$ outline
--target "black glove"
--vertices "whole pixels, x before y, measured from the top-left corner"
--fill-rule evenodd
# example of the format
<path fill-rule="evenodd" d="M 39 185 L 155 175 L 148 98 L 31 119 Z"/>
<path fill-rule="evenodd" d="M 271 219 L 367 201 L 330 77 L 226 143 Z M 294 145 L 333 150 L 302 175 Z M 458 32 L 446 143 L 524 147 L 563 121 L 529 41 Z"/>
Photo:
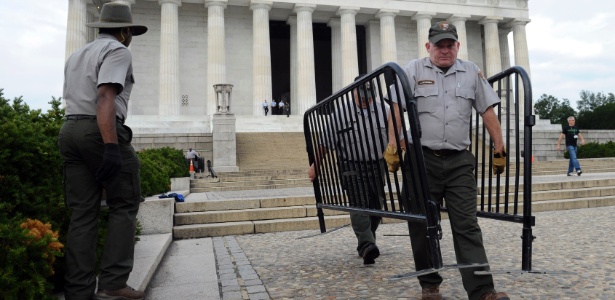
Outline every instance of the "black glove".
<path fill-rule="evenodd" d="M 101 183 L 114 178 L 119 174 L 121 167 L 122 163 L 122 159 L 118 143 L 116 144 L 109 143 L 104 145 L 105 149 L 103 155 L 103 159 L 95 175 L 97 181 Z"/>

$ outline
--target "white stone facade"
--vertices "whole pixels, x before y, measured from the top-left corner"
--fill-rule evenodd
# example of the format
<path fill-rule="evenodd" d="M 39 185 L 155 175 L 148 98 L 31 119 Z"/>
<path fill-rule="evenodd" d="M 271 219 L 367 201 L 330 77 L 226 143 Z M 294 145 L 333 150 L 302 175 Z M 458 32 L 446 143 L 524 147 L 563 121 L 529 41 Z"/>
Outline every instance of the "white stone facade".
<path fill-rule="evenodd" d="M 272 78 L 276 70 L 271 66 L 279 57 L 274 56 L 268 38 L 275 34 L 266 29 L 271 24 L 266 20 L 286 23 L 290 31 L 288 57 L 291 111 L 297 121 L 306 109 L 317 102 L 314 80 L 319 81 L 312 66 L 322 63 L 314 50 L 315 44 L 311 39 L 318 33 L 311 30 L 309 24 L 320 23 L 331 31 L 330 54 L 333 68 L 331 75 L 331 93 L 348 84 L 360 71 L 356 53 L 358 47 L 355 29 L 364 26 L 364 70 L 368 72 L 387 61 L 394 61 L 402 65 L 425 54 L 424 44 L 429 26 L 437 21 L 448 20 L 458 27 L 462 45 L 460 57 L 474 62 L 489 76 L 510 65 L 519 65 L 530 73 L 525 26 L 529 21 L 528 0 L 294 0 L 278 1 L 256 0 L 125 0 L 120 2 L 131 4 L 134 22 L 146 25 L 149 29 L 145 35 L 134 38 L 131 47 L 136 82 L 129 104 L 129 124 L 153 127 L 148 122 L 166 122 L 175 126 L 182 122 L 201 122 L 200 129 L 191 128 L 188 132 L 211 132 L 211 115 L 215 113 L 215 95 L 212 84 L 233 84 L 231 111 L 241 124 L 241 118 L 265 117 L 261 105 L 264 96 L 278 99 L 279 95 L 272 94 L 272 86 L 278 84 Z M 99 18 L 92 0 L 69 0 L 69 12 L 66 48 L 67 56 L 94 37 L 83 23 Z M 508 33 L 515 35 L 513 45 L 502 39 Z M 510 57 L 508 50 L 514 50 L 514 57 Z M 254 35 L 266 40 L 253 40 Z"/>

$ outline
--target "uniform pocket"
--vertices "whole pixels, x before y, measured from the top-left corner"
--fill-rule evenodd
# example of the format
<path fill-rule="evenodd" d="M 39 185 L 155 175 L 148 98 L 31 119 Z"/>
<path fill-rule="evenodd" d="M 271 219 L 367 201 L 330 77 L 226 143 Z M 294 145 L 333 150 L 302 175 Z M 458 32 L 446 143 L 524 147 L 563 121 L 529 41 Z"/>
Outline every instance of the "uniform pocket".
<path fill-rule="evenodd" d="M 473 90 L 469 89 L 457 88 L 456 91 L 456 95 L 458 107 L 458 112 L 460 116 L 464 117 L 468 117 L 471 115 L 473 104 L 475 100 L 475 94 Z"/>
<path fill-rule="evenodd" d="M 419 114 L 424 113 L 435 113 L 438 109 L 439 105 L 437 100 L 438 92 L 438 87 L 420 87 L 422 88 L 417 87 L 415 90 L 415 95 L 417 106 L 417 110 Z"/>

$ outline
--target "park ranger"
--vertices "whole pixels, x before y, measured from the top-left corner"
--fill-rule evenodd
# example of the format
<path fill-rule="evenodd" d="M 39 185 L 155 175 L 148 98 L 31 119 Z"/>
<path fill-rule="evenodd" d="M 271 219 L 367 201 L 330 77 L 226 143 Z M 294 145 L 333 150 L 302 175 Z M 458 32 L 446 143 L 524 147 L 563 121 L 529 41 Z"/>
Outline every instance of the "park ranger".
<path fill-rule="evenodd" d="M 97 288 L 95 299 L 143 299 L 145 294 L 126 285 L 133 266 L 136 222 L 137 212 L 142 201 L 140 185 L 139 160 L 131 144 L 132 130 L 123 124 L 127 116 L 128 102 L 134 82 L 131 53 L 128 47 L 133 37 L 143 34 L 148 30 L 145 26 L 133 24 L 129 6 L 114 1 L 103 5 L 98 22 L 85 24 L 90 27 L 100 28 L 97 39 L 78 50 L 69 57 L 65 66 L 64 98 L 66 102 L 66 119 L 59 133 L 58 145 L 63 162 L 66 203 L 70 213 L 70 223 L 67 237 L 66 252 L 65 299 L 69 300 L 92 299 Z M 97 259 L 98 223 L 103 189 L 105 193 L 109 212 L 106 234 L 106 240 L 100 261 L 100 274 L 97 281 L 95 270 Z"/>
<path fill-rule="evenodd" d="M 365 85 L 353 90 L 353 99 L 341 103 L 331 118 L 326 132 L 330 133 L 330 139 L 325 139 L 320 146 L 316 156 L 316 160 L 309 169 L 308 174 L 312 182 L 318 175 L 318 168 L 324 156 L 330 150 L 337 150 L 340 176 L 343 188 L 346 192 L 351 206 L 374 209 L 380 209 L 384 198 L 384 177 L 386 173 L 386 164 L 383 159 L 384 146 L 388 143 L 387 138 L 386 124 L 389 113 L 388 105 L 382 105 L 381 101 L 372 99 L 373 94 L 369 81 Z M 356 249 L 366 265 L 375 263 L 375 259 L 381 254 L 376 244 L 376 231 L 382 218 L 361 213 L 351 212 L 350 217 L 353 230 L 358 240 L 358 244 Z"/>
<path fill-rule="evenodd" d="M 425 44 L 429 57 L 412 60 L 404 69 L 408 77 L 410 89 L 415 99 L 422 132 L 421 140 L 431 200 L 441 203 L 445 199 L 452 231 L 455 252 L 458 264 L 488 263 L 483 243 L 481 230 L 478 224 L 476 204 L 477 190 L 474 174 L 474 157 L 467 149 L 470 144 L 469 132 L 472 108 L 480 114 L 493 142 L 494 164 L 494 174 L 500 174 L 505 170 L 505 153 L 500 124 L 493 108 L 500 100 L 479 69 L 474 63 L 457 59 L 460 44 L 455 26 L 447 22 L 438 22 L 429 29 L 429 41 Z M 460 268 L 464 287 L 470 300 L 484 300 L 509 299 L 505 292 L 496 293 L 491 275 L 477 275 L 473 272 L 486 268 Z M 426 225 L 420 223 L 409 224 L 416 271 L 432 268 Z M 438 289 L 443 279 L 437 272 L 418 277 L 422 289 L 423 299 L 443 299 Z M 389 137 L 389 145 L 386 150 L 385 158 L 390 165 L 397 167 L 399 163 L 396 140 Z M 405 164 L 410 162 L 409 155 L 415 155 L 410 147 L 406 154 Z M 395 86 L 391 94 L 392 101 L 396 102 Z M 404 188 L 404 194 L 415 195 L 413 193 Z M 395 114 L 399 111 L 397 105 L 393 104 Z M 399 146 L 404 150 L 406 146 L 403 141 Z"/>

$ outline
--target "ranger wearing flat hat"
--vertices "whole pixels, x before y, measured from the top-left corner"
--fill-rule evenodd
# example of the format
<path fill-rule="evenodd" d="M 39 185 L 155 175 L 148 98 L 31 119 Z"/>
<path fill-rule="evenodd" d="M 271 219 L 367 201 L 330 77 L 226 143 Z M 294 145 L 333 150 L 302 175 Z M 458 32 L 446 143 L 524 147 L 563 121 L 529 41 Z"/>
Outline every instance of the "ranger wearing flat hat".
<path fill-rule="evenodd" d="M 421 142 L 428 179 L 430 198 L 440 204 L 445 199 L 451 225 L 458 264 L 483 264 L 488 262 L 482 239 L 482 234 L 476 218 L 476 205 L 477 189 L 474 177 L 474 156 L 467 149 L 470 144 L 469 135 L 472 109 L 476 110 L 482 117 L 494 145 L 494 174 L 503 173 L 506 164 L 505 153 L 500 124 L 493 109 L 500 101 L 497 95 L 474 63 L 457 59 L 460 44 L 455 26 L 444 21 L 435 24 L 429 29 L 426 47 L 429 57 L 412 60 L 404 69 L 408 76 L 410 89 L 415 99 L 422 131 Z M 464 287 L 470 300 L 484 300 L 509 299 L 507 295 L 494 289 L 494 283 L 491 275 L 475 275 L 475 271 L 485 270 L 485 268 L 460 268 Z M 420 223 L 409 224 L 416 271 L 433 268 L 430 259 L 426 227 Z M 443 279 L 437 272 L 418 276 L 424 299 L 442 299 L 439 288 Z M 389 166 L 398 166 L 400 162 L 397 154 L 397 141 L 390 139 L 384 157 Z M 398 105 L 392 104 L 393 111 L 398 114 Z M 413 148 L 409 147 L 406 155 L 413 155 Z M 411 196 L 415 193 L 404 189 L 403 193 Z M 411 162 L 408 156 L 403 163 Z M 425 213 L 424 209 L 413 213 Z M 406 148 L 406 144 L 399 147 Z"/>
<path fill-rule="evenodd" d="M 90 27 L 99 28 L 99 37 L 75 52 L 68 59 L 65 66 L 64 98 L 66 102 L 65 120 L 59 135 L 58 144 L 63 163 L 65 196 L 70 218 L 66 249 L 65 299 L 143 299 L 145 294 L 126 285 L 133 266 L 136 217 L 141 199 L 139 167 L 139 160 L 131 144 L 132 132 L 124 123 L 127 116 L 128 101 L 134 82 L 131 53 L 128 48 L 134 36 L 143 34 L 148 30 L 146 26 L 134 24 L 129 6 L 114 2 L 103 4 L 98 22 L 85 24 Z M 95 294 L 97 283 L 95 271 L 99 215 L 103 188 L 109 210 L 106 241 L 101 259 L 98 281 L 98 290 Z"/>

